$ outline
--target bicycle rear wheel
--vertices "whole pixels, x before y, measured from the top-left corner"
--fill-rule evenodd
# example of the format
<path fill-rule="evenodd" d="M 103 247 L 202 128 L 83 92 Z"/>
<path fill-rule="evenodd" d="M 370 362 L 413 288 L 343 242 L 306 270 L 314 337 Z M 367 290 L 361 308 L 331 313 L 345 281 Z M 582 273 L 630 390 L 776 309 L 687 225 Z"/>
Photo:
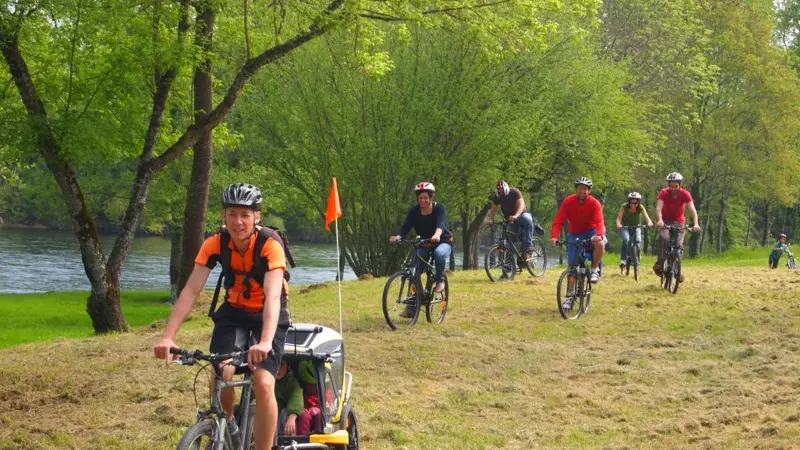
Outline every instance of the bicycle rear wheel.
<path fill-rule="evenodd" d="M 560 314 L 564 320 L 573 320 L 579 318 L 583 312 L 583 300 L 578 291 L 578 287 L 582 281 L 578 277 L 577 271 L 571 268 L 566 270 L 560 275 L 557 286 L 557 306 Z"/>
<path fill-rule="evenodd" d="M 426 320 L 430 323 L 436 322 L 435 323 L 440 324 L 444 321 L 449 302 L 449 282 L 445 274 L 444 283 L 444 290 L 440 293 L 434 292 L 435 282 L 429 282 L 426 280 L 422 280 L 425 286 L 430 286 L 429 300 L 422 303 L 426 314 Z"/>
<path fill-rule="evenodd" d="M 393 331 L 401 327 L 410 327 L 416 324 L 419 314 L 417 306 L 417 293 L 418 289 L 414 280 L 409 277 L 407 273 L 403 271 L 399 271 L 390 276 L 385 286 L 382 302 L 384 316 L 387 323 Z"/>
<path fill-rule="evenodd" d="M 214 436 L 216 424 L 210 420 L 204 420 L 193 425 L 187 430 L 177 445 L 176 450 L 210 450 L 215 448 Z M 228 442 L 223 442 L 223 450 L 234 450 L 230 447 Z"/>
<path fill-rule="evenodd" d="M 544 243 L 538 238 L 534 237 L 532 244 L 532 247 L 529 251 L 529 255 L 526 256 L 525 261 L 527 270 L 532 276 L 537 277 L 543 276 L 546 270 L 546 265 L 547 261 L 546 256 L 546 249 Z"/>
<path fill-rule="evenodd" d="M 681 264 L 681 260 L 680 256 L 676 256 L 673 261 L 672 268 L 672 285 L 670 290 L 673 294 L 677 293 L 680 282 L 681 284 L 682 269 Z"/>
<path fill-rule="evenodd" d="M 492 282 L 504 281 L 513 279 L 517 271 L 515 258 L 513 253 L 497 245 L 489 250 L 486 254 L 484 264 L 487 275 Z"/>

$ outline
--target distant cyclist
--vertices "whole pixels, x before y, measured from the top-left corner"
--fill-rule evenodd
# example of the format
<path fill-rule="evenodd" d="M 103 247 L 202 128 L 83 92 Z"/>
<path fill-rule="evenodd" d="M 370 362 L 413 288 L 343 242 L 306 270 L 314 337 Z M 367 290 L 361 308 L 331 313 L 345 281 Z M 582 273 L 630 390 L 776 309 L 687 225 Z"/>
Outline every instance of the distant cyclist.
<path fill-rule="evenodd" d="M 616 220 L 616 225 L 619 230 L 622 241 L 620 269 L 624 269 L 627 258 L 628 245 L 631 238 L 628 227 L 634 227 L 642 224 L 642 218 L 644 218 L 648 227 L 652 227 L 653 224 L 645 208 L 641 203 L 642 195 L 638 192 L 632 192 L 627 195 L 628 201 L 624 204 L 621 207 Z M 636 241 L 641 241 L 641 229 L 636 229 Z"/>
<path fill-rule="evenodd" d="M 427 262 L 432 250 L 435 266 L 435 278 L 436 284 L 433 291 L 440 293 L 445 289 L 444 278 L 446 264 L 452 251 L 450 241 L 452 234 L 447 229 L 447 216 L 445 207 L 440 203 L 434 201 L 435 195 L 435 186 L 429 182 L 420 182 L 414 189 L 417 199 L 417 204 L 411 207 L 404 222 L 396 235 L 390 237 L 390 243 L 394 243 L 403 238 L 413 227 L 418 236 L 423 239 L 430 239 L 434 246 L 427 248 L 423 247 L 417 248 L 417 255 Z M 413 317 L 413 306 L 409 306 L 400 315 L 404 317 Z M 423 261 L 418 261 L 420 265 Z"/>
<path fill-rule="evenodd" d="M 487 224 L 492 225 L 499 205 L 500 206 L 504 219 L 511 223 L 511 231 L 520 233 L 520 238 L 522 242 L 522 251 L 525 256 L 529 256 L 533 244 L 534 226 L 535 221 L 531 213 L 527 211 L 524 199 L 520 190 L 516 188 L 511 188 L 504 180 L 499 180 L 496 186 L 495 194 L 488 217 Z"/>
<path fill-rule="evenodd" d="M 784 251 L 787 251 L 786 241 L 788 237 L 784 234 L 780 234 L 777 242 L 773 245 L 773 249 L 769 257 L 769 265 L 771 269 L 775 269 L 778 267 L 779 261 Z"/>
<path fill-rule="evenodd" d="M 666 257 L 667 247 L 667 242 L 669 238 L 669 232 L 664 225 L 684 225 L 686 221 L 684 211 L 688 208 L 692 216 L 694 225 L 691 229 L 695 232 L 701 231 L 698 215 L 690 192 L 682 188 L 683 176 L 677 172 L 671 172 L 666 178 L 668 186 L 659 193 L 657 204 L 657 226 L 661 229 L 658 239 L 658 252 L 657 261 L 653 268 L 656 275 L 661 276 L 664 261 Z M 682 247 L 685 234 L 685 230 L 681 230 L 678 235 L 678 245 Z M 681 272 L 679 281 L 683 282 L 683 273 Z"/>
<path fill-rule="evenodd" d="M 592 180 L 586 177 L 580 177 L 575 182 L 576 193 L 569 196 L 563 201 L 558 211 L 551 230 L 551 245 L 556 245 L 560 231 L 565 222 L 568 222 L 567 240 L 568 246 L 568 262 L 570 266 L 576 263 L 578 249 L 574 244 L 577 239 L 583 240 L 590 239 L 594 242 L 592 261 L 592 272 L 589 279 L 593 283 L 597 283 L 600 277 L 599 268 L 607 241 L 602 206 L 598 200 L 591 195 L 593 184 Z"/>

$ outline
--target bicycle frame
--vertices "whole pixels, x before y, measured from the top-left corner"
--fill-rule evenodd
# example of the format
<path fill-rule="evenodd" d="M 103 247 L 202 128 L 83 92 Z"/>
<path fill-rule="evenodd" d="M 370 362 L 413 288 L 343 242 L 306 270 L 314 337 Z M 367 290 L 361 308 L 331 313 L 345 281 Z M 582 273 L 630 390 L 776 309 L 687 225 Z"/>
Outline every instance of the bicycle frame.
<path fill-rule="evenodd" d="M 501 223 L 502 228 L 502 232 L 500 238 L 497 242 L 498 246 L 504 249 L 513 249 L 514 255 L 518 260 L 523 257 L 522 253 L 520 251 L 514 243 L 513 237 L 519 237 L 519 233 L 508 230 L 509 223 L 506 219 Z M 518 270 L 522 270 L 522 268 L 518 266 Z"/>

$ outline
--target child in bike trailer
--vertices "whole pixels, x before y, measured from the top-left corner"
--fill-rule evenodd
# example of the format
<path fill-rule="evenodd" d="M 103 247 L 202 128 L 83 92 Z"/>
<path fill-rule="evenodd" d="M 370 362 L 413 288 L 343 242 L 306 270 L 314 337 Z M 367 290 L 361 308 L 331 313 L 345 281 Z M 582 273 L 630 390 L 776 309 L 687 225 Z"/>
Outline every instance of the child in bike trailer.
<path fill-rule="evenodd" d="M 787 250 L 786 244 L 787 236 L 784 234 L 780 234 L 777 242 L 773 246 L 772 251 L 769 256 L 769 267 L 772 269 L 776 269 L 778 266 L 781 255 L 782 256 L 783 252 Z"/>
<path fill-rule="evenodd" d="M 287 360 L 282 360 L 276 378 L 275 393 L 280 415 L 282 430 L 283 434 L 288 436 L 303 435 L 310 435 L 311 431 L 321 428 L 321 412 L 318 407 L 314 410 L 306 408 L 304 404 L 304 390 L 292 372 Z"/>

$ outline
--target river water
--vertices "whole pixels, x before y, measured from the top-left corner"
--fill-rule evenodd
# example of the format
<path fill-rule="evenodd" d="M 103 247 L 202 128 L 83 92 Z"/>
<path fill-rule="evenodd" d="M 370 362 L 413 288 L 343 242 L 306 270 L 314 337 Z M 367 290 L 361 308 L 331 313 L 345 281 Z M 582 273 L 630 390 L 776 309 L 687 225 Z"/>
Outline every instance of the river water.
<path fill-rule="evenodd" d="M 0 293 L 25 293 L 55 291 L 89 290 L 90 286 L 83 268 L 77 240 L 70 231 L 39 230 L 0 228 Z M 162 237 L 136 237 L 124 267 L 122 283 L 123 289 L 136 290 L 169 290 L 169 264 L 170 240 Z M 291 242 L 291 251 L 299 267 L 291 270 L 292 284 L 309 284 L 336 280 L 336 248 L 334 244 L 313 244 Z M 115 236 L 102 236 L 101 240 L 105 251 L 110 254 Z M 207 288 L 214 288 L 221 268 L 217 267 L 209 278 Z M 344 279 L 355 279 L 354 273 L 347 266 Z"/>

